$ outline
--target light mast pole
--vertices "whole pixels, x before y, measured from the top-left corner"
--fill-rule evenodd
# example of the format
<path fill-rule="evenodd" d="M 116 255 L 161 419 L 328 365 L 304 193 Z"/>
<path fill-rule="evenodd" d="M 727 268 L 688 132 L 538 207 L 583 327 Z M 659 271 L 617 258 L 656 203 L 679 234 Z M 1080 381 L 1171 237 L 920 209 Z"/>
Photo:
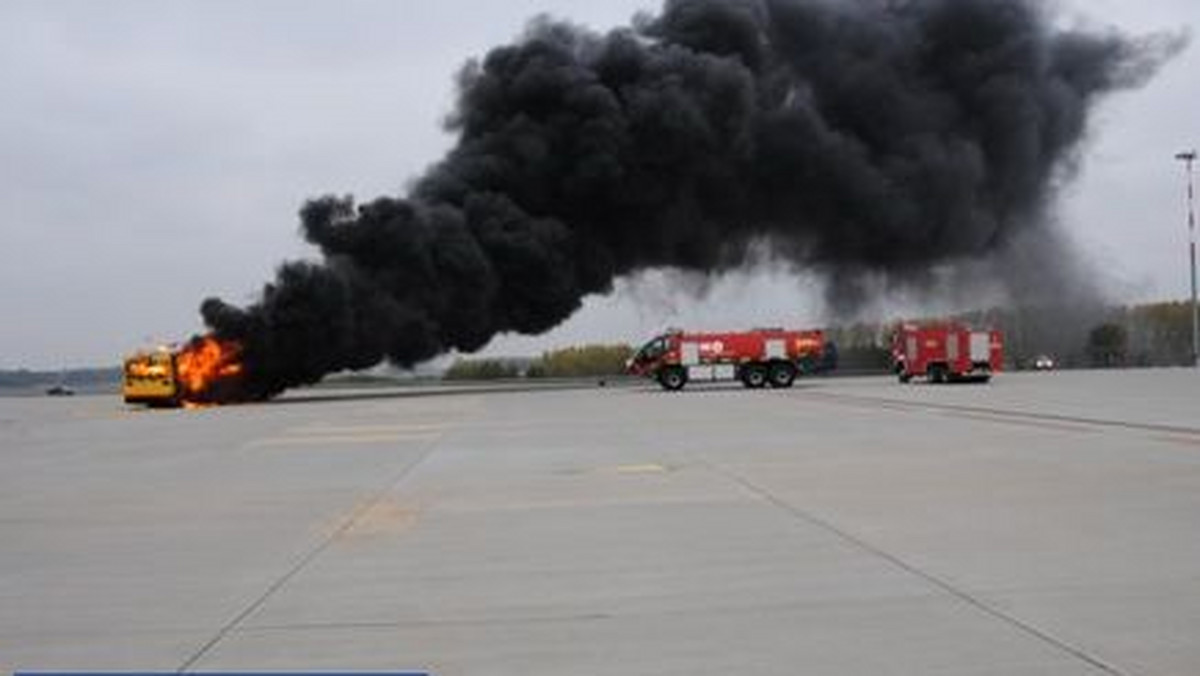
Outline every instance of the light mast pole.
<path fill-rule="evenodd" d="M 1197 150 L 1178 153 L 1175 158 L 1186 163 L 1187 183 L 1187 201 L 1190 248 L 1191 278 L 1192 330 L 1192 363 L 1194 367 L 1200 367 L 1200 306 L 1197 299 L 1197 261 L 1195 203 L 1193 165 L 1197 158 Z"/>

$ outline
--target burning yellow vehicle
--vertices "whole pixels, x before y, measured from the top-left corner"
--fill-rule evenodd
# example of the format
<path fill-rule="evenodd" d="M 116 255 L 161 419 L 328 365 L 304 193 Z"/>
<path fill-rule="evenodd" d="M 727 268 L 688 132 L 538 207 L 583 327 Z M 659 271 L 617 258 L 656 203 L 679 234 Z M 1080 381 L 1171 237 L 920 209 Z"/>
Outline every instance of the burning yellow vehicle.
<path fill-rule="evenodd" d="M 131 404 L 145 404 L 155 406 L 177 406 L 181 404 L 180 387 L 177 377 L 174 353 L 165 347 L 152 351 L 140 352 L 127 358 L 124 363 L 123 390 L 125 402 Z"/>
<path fill-rule="evenodd" d="M 241 374 L 240 347 L 208 336 L 195 339 L 182 348 L 174 349 L 163 347 L 148 351 L 139 352 L 127 358 L 124 363 L 123 390 L 125 403 L 147 405 L 155 407 L 177 407 L 193 404 L 218 403 L 214 389 L 217 384 L 234 379 Z"/>

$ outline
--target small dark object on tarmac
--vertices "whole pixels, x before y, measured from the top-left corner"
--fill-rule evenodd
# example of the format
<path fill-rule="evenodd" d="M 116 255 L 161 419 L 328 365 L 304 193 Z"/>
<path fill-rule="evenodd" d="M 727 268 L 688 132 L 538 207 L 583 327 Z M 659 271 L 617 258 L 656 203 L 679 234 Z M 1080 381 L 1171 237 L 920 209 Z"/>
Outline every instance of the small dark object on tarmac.
<path fill-rule="evenodd" d="M 64 384 L 59 384 L 49 387 L 46 391 L 47 396 L 74 396 L 76 391 Z"/>

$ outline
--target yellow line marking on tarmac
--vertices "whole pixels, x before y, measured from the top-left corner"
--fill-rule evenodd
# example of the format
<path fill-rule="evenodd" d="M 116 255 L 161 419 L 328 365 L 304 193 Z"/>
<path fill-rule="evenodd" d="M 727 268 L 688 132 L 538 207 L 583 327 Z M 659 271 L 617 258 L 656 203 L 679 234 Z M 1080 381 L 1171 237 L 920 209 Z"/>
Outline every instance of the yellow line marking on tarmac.
<path fill-rule="evenodd" d="M 442 425 L 419 424 L 363 425 L 338 425 L 319 423 L 311 425 L 287 429 L 279 436 L 265 438 L 249 442 L 245 448 L 256 448 L 290 446 L 297 446 L 395 444 L 405 442 L 426 442 L 435 440 L 443 434 L 446 428 Z"/>
<path fill-rule="evenodd" d="M 649 474 L 661 474 L 667 472 L 667 468 L 660 464 L 652 463 L 640 464 L 623 465 L 615 468 L 616 473 L 624 475 Z"/>
<path fill-rule="evenodd" d="M 334 532 L 333 536 L 343 540 L 358 538 L 401 535 L 413 529 L 420 519 L 420 509 L 414 504 L 410 504 L 391 499 L 383 499 L 363 509 L 361 505 L 355 510 L 359 512 L 358 518 L 347 528 L 340 532 Z"/>
<path fill-rule="evenodd" d="M 930 411 L 939 415 L 956 419 L 965 419 L 1029 428 L 1047 429 L 1057 431 L 1090 434 L 1099 432 L 1095 427 L 1087 427 L 1083 425 L 1004 416 L 992 414 L 948 411 Z"/>
<path fill-rule="evenodd" d="M 1180 436 L 1157 436 L 1155 439 L 1162 442 L 1191 447 L 1200 447 L 1200 439 Z"/>
<path fill-rule="evenodd" d="M 362 425 L 329 425 L 320 424 L 294 428 L 290 431 L 295 434 L 332 435 L 346 434 L 353 435 L 379 434 L 432 433 L 438 433 L 445 430 L 445 425 L 425 424 Z"/>
<path fill-rule="evenodd" d="M 324 435 L 265 438 L 249 442 L 246 448 L 256 448 L 290 446 L 349 445 L 360 445 L 397 443 L 409 441 L 420 442 L 435 440 L 439 435 L 435 433 L 412 433 L 410 434 L 375 434 L 353 435 Z"/>

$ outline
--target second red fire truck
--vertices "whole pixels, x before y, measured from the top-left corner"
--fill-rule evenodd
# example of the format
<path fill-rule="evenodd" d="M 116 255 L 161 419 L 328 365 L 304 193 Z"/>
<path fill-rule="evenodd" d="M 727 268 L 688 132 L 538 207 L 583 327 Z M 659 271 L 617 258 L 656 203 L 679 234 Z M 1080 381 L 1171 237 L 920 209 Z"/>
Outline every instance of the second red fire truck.
<path fill-rule="evenodd" d="M 1002 333 L 993 330 L 979 331 L 954 323 L 920 325 L 908 324 L 901 326 L 894 335 L 892 351 L 895 371 L 901 382 L 906 383 L 917 377 L 927 378 L 930 383 L 963 382 L 988 382 L 993 374 L 1002 370 L 1004 358 Z"/>
<path fill-rule="evenodd" d="M 739 380 L 748 388 L 789 388 L 799 376 L 833 368 L 834 348 L 826 345 L 823 331 L 795 331 L 780 329 L 762 329 L 744 332 L 690 333 L 675 329 L 655 338 L 639 350 L 627 365 L 631 373 L 657 380 L 664 389 L 675 391 L 683 389 L 689 382 Z"/>

